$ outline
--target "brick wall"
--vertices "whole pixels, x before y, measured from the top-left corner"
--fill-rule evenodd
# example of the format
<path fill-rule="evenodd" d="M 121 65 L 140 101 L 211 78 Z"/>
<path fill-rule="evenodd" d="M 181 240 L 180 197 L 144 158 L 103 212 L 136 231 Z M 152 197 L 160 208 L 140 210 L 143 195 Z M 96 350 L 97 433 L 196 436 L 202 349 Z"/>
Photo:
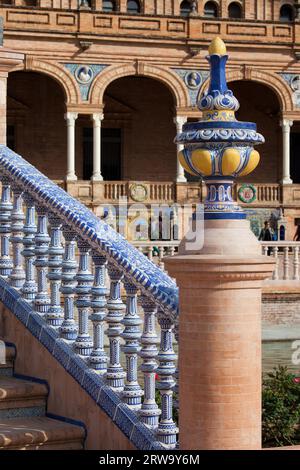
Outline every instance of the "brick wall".
<path fill-rule="evenodd" d="M 172 95 L 166 87 L 157 81 L 141 77 L 127 77 L 114 82 L 108 87 L 105 99 L 106 105 L 104 109 L 104 127 L 116 127 L 121 126 L 123 130 L 123 179 L 150 180 L 164 181 L 175 179 L 176 171 L 176 148 L 173 141 L 177 131 L 173 122 L 174 110 L 174 103 Z"/>
<path fill-rule="evenodd" d="M 262 307 L 262 318 L 263 322 L 270 324 L 300 324 L 300 293 L 267 293 L 263 294 Z"/>

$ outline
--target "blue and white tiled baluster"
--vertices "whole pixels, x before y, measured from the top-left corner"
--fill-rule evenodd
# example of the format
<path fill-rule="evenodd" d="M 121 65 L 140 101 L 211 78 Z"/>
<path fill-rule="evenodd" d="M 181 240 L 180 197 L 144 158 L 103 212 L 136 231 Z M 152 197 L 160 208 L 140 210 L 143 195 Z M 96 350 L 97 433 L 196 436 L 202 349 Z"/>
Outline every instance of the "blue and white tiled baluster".
<path fill-rule="evenodd" d="M 89 359 L 89 366 L 101 375 L 105 374 L 107 370 L 107 363 L 108 359 L 104 347 L 104 331 L 106 312 L 106 295 L 108 294 L 108 290 L 106 286 L 106 269 L 107 261 L 105 257 L 95 250 L 92 250 L 92 257 L 95 269 L 94 284 L 91 290 L 92 298 L 90 305 L 93 311 L 89 318 L 93 324 L 93 349 Z"/>
<path fill-rule="evenodd" d="M 22 195 L 22 189 L 12 183 L 13 197 L 13 209 L 11 215 L 11 234 L 10 241 L 12 245 L 13 257 L 13 268 L 11 272 L 9 277 L 11 286 L 19 290 L 23 285 L 25 280 L 25 273 L 23 265 L 23 259 L 21 254 L 23 246 L 23 232 L 25 216 L 23 211 L 22 202 L 23 204 Z"/>
<path fill-rule="evenodd" d="M 50 303 L 50 299 L 48 293 L 47 282 L 48 260 L 48 254 L 50 238 L 48 232 L 48 228 L 47 209 L 42 206 L 36 206 L 37 216 L 38 214 L 37 229 L 35 237 L 35 252 L 36 258 L 34 262 L 35 268 L 36 266 L 38 290 L 36 294 L 34 302 L 35 310 L 42 315 L 45 315 L 48 311 Z"/>
<path fill-rule="evenodd" d="M 79 250 L 79 264 L 78 271 L 75 277 L 77 284 L 75 288 L 76 298 L 76 304 L 78 312 L 78 322 L 79 328 L 77 337 L 74 343 L 74 349 L 76 353 L 86 357 L 90 356 L 92 351 L 93 343 L 88 330 L 91 294 L 91 289 L 94 278 L 90 270 L 90 245 L 85 241 L 78 237 L 77 245 Z"/>
<path fill-rule="evenodd" d="M 126 313 L 122 322 L 125 327 L 121 336 L 125 341 L 125 345 L 120 347 L 123 353 L 124 351 L 126 358 L 126 371 L 127 371 L 125 387 L 122 393 L 122 400 L 132 409 L 137 410 L 141 408 L 141 398 L 144 394 L 138 382 L 138 376 L 137 372 L 138 362 L 138 354 L 141 349 L 140 342 L 141 334 L 140 327 L 142 321 L 138 314 L 137 299 L 137 290 L 136 286 L 125 279 L 124 284 L 127 296 L 126 303 Z"/>
<path fill-rule="evenodd" d="M 174 407 L 178 412 L 179 415 L 179 374 L 178 359 L 177 361 L 177 365 L 174 376 L 175 380 L 174 392 L 176 396 L 175 400 L 174 401 Z M 177 320 L 174 325 L 174 336 L 177 343 L 178 346 L 179 340 L 179 323 Z"/>
<path fill-rule="evenodd" d="M 25 260 L 25 282 L 21 289 L 22 295 L 24 299 L 31 303 L 34 301 L 35 295 L 37 291 L 37 284 L 35 278 L 34 264 L 35 256 L 35 234 L 37 228 L 35 222 L 35 206 L 33 198 L 26 192 L 23 196 L 23 200 L 26 205 L 26 214 L 24 227 L 23 229 L 24 233 L 23 244 L 24 248 L 21 253 Z"/>
<path fill-rule="evenodd" d="M 50 225 L 50 237 L 51 239 L 49 247 L 48 272 L 47 277 L 50 282 L 50 296 L 51 302 L 46 317 L 47 322 L 50 326 L 59 327 L 63 321 L 63 310 L 60 303 L 60 288 L 61 282 L 62 260 L 64 249 L 61 242 L 61 234 L 62 220 L 52 213 L 51 212 L 48 217 Z"/>
<path fill-rule="evenodd" d="M 144 311 L 144 326 L 141 338 L 142 349 L 139 354 L 143 361 L 140 370 L 142 371 L 144 378 L 144 398 L 141 409 L 139 413 L 141 421 L 151 429 L 156 429 L 158 425 L 159 419 L 161 412 L 156 402 L 155 395 L 155 381 L 157 365 L 156 358 L 158 354 L 157 344 L 158 340 L 155 325 L 157 308 L 154 302 L 146 296 L 142 296 L 142 300 L 141 304 Z"/>
<path fill-rule="evenodd" d="M 126 308 L 121 298 L 121 281 L 123 277 L 123 273 L 111 264 L 108 264 L 108 271 L 111 283 L 110 284 L 110 292 L 107 304 L 108 313 L 106 317 L 106 320 L 108 324 L 108 328 L 106 332 L 109 339 L 110 355 L 108 367 L 106 375 L 107 384 L 117 392 L 121 392 L 124 387 L 124 379 L 126 375 L 120 362 L 120 347 L 122 327 L 121 322 L 123 318 L 125 308 Z"/>
<path fill-rule="evenodd" d="M 157 439 L 167 448 L 172 449 L 176 447 L 178 429 L 173 419 L 173 390 L 175 385 L 174 376 L 176 368 L 175 367 L 175 361 L 177 357 L 173 350 L 172 335 L 172 322 L 163 312 L 159 311 L 158 314 L 158 320 L 161 330 L 161 337 L 160 350 L 158 355 L 159 365 L 157 372 L 159 379 L 156 384 L 161 394 L 161 403 L 162 413 L 157 432 Z"/>
<path fill-rule="evenodd" d="M 10 180 L 4 176 L 1 176 L 2 188 L 1 200 L 0 205 L 0 235 L 1 247 L 0 270 L 0 275 L 5 278 L 9 276 L 13 267 L 13 263 L 10 254 L 10 243 L 9 243 L 11 231 L 11 214 L 13 207 L 11 202 L 10 189 Z"/>
<path fill-rule="evenodd" d="M 75 279 L 77 268 L 77 264 L 75 254 L 77 233 L 64 224 L 63 229 L 63 233 L 65 241 L 65 249 L 62 264 L 61 286 L 60 290 L 63 295 L 64 302 L 64 319 L 60 328 L 60 335 L 64 340 L 73 341 L 76 339 L 78 330 L 74 317 L 74 305 L 76 280 Z"/>

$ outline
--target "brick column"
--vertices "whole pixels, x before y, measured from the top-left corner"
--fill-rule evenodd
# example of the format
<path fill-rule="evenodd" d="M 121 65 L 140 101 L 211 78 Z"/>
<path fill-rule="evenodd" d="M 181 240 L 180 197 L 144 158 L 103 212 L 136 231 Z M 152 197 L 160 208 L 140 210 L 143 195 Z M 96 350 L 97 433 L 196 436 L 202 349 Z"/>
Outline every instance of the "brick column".
<path fill-rule="evenodd" d="M 16 66 L 23 61 L 24 55 L 20 53 L 12 52 L 4 48 L 0 48 L 0 144 L 6 145 L 6 132 L 7 98 L 7 83 L 8 73 Z"/>
<path fill-rule="evenodd" d="M 119 0 L 119 9 L 120 9 L 119 11 L 123 13 L 126 13 L 127 11 L 127 0 Z"/>
<path fill-rule="evenodd" d="M 205 236 L 204 247 L 199 251 L 190 251 L 183 240 L 178 255 L 164 260 L 169 275 L 176 278 L 180 292 L 179 348 L 180 446 L 183 450 L 216 449 L 259 449 L 261 444 L 261 285 L 263 280 L 271 276 L 275 262 L 270 257 L 262 256 L 260 246 L 249 228 L 249 222 L 244 220 L 207 220 L 205 224 Z"/>

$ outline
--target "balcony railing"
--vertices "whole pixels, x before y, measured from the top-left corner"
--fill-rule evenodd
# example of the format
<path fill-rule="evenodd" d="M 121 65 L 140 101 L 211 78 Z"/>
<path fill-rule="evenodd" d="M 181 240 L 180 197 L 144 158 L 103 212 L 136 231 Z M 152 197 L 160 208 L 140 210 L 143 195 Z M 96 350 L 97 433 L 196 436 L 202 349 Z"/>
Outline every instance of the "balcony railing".
<path fill-rule="evenodd" d="M 276 266 L 271 279 L 266 282 L 269 283 L 272 281 L 294 281 L 300 281 L 299 265 L 299 258 L 300 242 L 286 241 L 261 242 L 262 250 L 262 254 L 274 257 L 276 260 Z M 163 257 L 168 256 L 174 256 L 178 251 L 179 241 L 166 241 L 161 240 L 157 241 L 136 241 L 132 243 L 141 252 L 151 260 L 152 260 L 159 266 L 164 269 Z"/>
<path fill-rule="evenodd" d="M 65 189 L 74 197 L 79 199 L 86 204 L 117 204 L 122 197 L 126 197 L 129 202 L 142 202 L 146 204 L 157 203 L 191 203 L 204 202 L 206 195 L 206 186 L 200 182 L 190 182 L 178 184 L 172 181 L 160 182 L 138 181 L 102 181 L 104 182 L 80 181 L 67 183 L 62 180 L 55 180 L 56 184 Z M 241 205 L 251 206 L 278 207 L 281 203 L 298 204 L 300 187 L 297 185 L 292 185 L 293 191 L 290 190 L 285 193 L 285 200 L 283 196 L 283 188 L 280 184 L 274 183 L 254 183 L 255 197 L 251 202 L 246 203 L 239 199 L 238 194 L 239 190 L 243 185 L 239 182 L 235 187 L 235 196 Z"/>
<path fill-rule="evenodd" d="M 189 40 L 194 41 L 209 41 L 214 35 L 220 35 L 227 43 L 239 41 L 249 44 L 255 39 L 255 44 L 272 45 L 276 42 L 283 44 L 292 45 L 299 42 L 298 38 L 300 34 L 297 23 L 285 23 L 272 21 L 248 20 L 244 19 L 236 21 L 226 18 L 207 19 L 203 17 L 193 16 L 186 18 L 178 16 L 149 15 L 145 14 L 131 15 L 124 13 L 106 13 L 99 11 L 78 9 L 76 2 L 70 6 L 77 9 L 71 10 L 64 5 L 61 9 L 59 4 L 54 8 L 46 8 L 41 0 L 40 7 L 25 7 L 14 5 L 0 5 L 0 12 L 4 19 L 4 31 L 10 31 L 23 30 L 41 32 L 64 32 L 84 34 L 85 37 L 99 35 L 103 37 L 107 36 L 115 39 L 120 37 L 131 36 L 147 39 L 168 39 L 183 41 Z"/>
<path fill-rule="evenodd" d="M 273 256 L 276 260 L 276 266 L 273 274 L 272 281 L 299 281 L 300 278 L 299 273 L 299 254 L 300 242 L 286 241 L 282 241 L 278 242 L 261 242 L 262 246 L 262 254 Z"/>

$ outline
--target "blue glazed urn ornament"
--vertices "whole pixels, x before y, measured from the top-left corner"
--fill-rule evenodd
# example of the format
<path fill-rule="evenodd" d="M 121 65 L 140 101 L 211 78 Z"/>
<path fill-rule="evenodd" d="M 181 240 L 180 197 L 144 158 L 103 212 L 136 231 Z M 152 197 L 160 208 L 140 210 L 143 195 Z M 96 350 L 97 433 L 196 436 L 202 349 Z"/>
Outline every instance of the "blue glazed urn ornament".
<path fill-rule="evenodd" d="M 210 80 L 209 89 L 199 98 L 198 107 L 203 112 L 203 116 L 197 123 L 187 123 L 183 126 L 183 130 L 175 139 L 177 144 L 183 144 L 184 148 L 179 154 L 179 160 L 184 169 L 189 173 L 203 178 L 207 186 L 207 196 L 204 206 L 205 219 L 243 219 L 247 216 L 233 199 L 232 194 L 232 189 L 235 178 L 239 176 L 245 176 L 251 173 L 259 163 L 259 153 L 254 149 L 254 145 L 264 143 L 264 137 L 256 131 L 256 124 L 249 122 L 241 122 L 236 119 L 235 113 L 239 108 L 239 102 L 228 88 L 226 80 L 226 65 L 228 58 L 224 42 L 218 37 L 211 42 L 207 59 L 210 65 Z"/>

